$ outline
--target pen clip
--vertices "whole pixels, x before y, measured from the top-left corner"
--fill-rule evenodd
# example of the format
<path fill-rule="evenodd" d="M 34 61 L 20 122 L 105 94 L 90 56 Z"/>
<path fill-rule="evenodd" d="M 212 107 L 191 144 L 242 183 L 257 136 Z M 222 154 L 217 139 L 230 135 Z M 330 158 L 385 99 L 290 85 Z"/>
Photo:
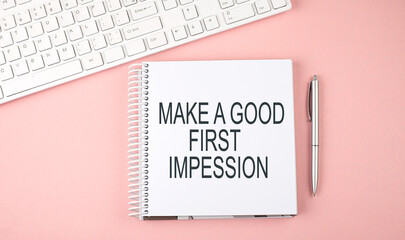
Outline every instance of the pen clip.
<path fill-rule="evenodd" d="M 309 123 L 312 119 L 312 114 L 310 104 L 311 106 L 311 102 L 310 100 L 312 92 L 312 80 L 309 84 L 308 90 L 307 101 L 307 107 L 308 119 Z"/>

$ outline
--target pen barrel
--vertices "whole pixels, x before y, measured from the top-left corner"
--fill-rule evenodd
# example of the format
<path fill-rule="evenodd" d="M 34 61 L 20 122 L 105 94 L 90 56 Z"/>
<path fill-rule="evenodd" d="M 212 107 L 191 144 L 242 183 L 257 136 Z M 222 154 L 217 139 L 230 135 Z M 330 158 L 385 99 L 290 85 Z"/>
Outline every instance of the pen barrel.
<path fill-rule="evenodd" d="M 314 195 L 316 194 L 318 186 L 318 181 L 319 157 L 319 147 L 317 146 L 312 146 L 312 188 Z"/>
<path fill-rule="evenodd" d="M 318 80 L 315 80 L 311 82 L 312 92 L 311 100 L 312 104 L 312 144 L 314 146 L 319 146 L 319 84 Z"/>

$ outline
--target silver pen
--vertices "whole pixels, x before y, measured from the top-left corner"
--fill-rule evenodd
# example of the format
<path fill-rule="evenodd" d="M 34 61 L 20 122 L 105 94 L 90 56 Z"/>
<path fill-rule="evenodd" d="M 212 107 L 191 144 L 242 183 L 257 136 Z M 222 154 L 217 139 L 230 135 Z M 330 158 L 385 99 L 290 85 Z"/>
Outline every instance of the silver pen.
<path fill-rule="evenodd" d="M 318 185 L 319 160 L 319 83 L 316 75 L 314 75 L 312 80 L 309 85 L 308 92 L 307 104 L 309 120 L 312 122 L 312 142 L 311 146 L 312 152 L 312 189 L 314 197 L 315 197 L 317 191 Z"/>

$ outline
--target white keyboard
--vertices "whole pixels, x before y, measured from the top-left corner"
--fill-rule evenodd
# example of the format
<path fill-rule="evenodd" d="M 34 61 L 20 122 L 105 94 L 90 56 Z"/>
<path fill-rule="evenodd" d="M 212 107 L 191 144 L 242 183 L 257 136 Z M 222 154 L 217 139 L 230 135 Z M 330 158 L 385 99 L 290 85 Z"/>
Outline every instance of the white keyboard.
<path fill-rule="evenodd" d="M 291 0 L 0 0 L 0 104 L 121 64 L 170 48 L 220 32 L 285 11 L 291 8 Z M 272 29 L 263 29 L 264 32 Z"/>

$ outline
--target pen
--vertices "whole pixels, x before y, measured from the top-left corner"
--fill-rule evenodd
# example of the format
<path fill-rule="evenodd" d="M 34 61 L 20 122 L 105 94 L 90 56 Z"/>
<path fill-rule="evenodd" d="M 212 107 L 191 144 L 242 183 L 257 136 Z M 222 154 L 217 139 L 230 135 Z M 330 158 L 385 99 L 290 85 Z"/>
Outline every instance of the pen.
<path fill-rule="evenodd" d="M 309 120 L 312 122 L 312 142 L 311 146 L 312 152 L 312 191 L 315 198 L 318 186 L 319 158 L 319 83 L 316 75 L 314 75 L 312 80 L 309 85 L 308 92 L 307 104 Z"/>

